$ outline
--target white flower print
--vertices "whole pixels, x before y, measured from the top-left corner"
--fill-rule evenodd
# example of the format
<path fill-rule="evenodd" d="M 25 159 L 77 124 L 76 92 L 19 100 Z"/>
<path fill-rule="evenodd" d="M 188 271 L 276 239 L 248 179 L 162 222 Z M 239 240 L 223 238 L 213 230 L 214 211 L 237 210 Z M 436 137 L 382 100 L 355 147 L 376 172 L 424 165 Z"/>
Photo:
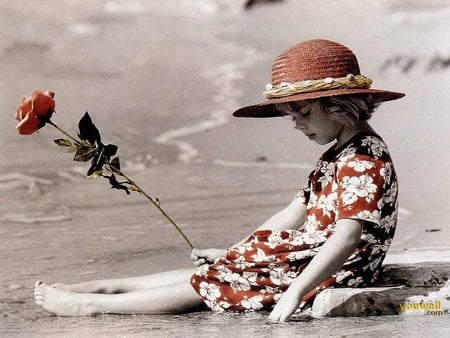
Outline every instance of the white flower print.
<path fill-rule="evenodd" d="M 392 239 L 389 238 L 387 239 L 382 243 L 384 244 L 379 245 L 379 247 L 382 252 L 382 253 L 386 253 L 388 250 L 391 244 L 392 240 Z"/>
<path fill-rule="evenodd" d="M 350 279 L 347 283 L 348 286 L 353 287 L 357 287 L 361 284 L 363 283 L 363 278 L 360 276 L 359 276 L 354 279 Z"/>
<path fill-rule="evenodd" d="M 304 259 L 304 258 L 316 256 L 317 250 L 312 249 L 308 249 L 306 250 L 290 252 L 287 256 L 287 258 L 291 261 L 299 261 Z"/>
<path fill-rule="evenodd" d="M 293 245 L 297 246 L 302 245 L 304 244 L 303 235 L 304 234 L 301 234 L 292 239 L 290 243 Z"/>
<path fill-rule="evenodd" d="M 365 241 L 369 243 L 376 243 L 377 241 L 374 235 L 370 233 L 363 233 L 361 236 L 361 240 Z"/>
<path fill-rule="evenodd" d="M 266 285 L 264 290 L 262 290 L 266 292 L 264 293 L 273 294 L 277 293 L 279 292 L 279 288 L 277 287 L 272 287 L 268 285 Z"/>
<path fill-rule="evenodd" d="M 392 241 L 391 239 L 387 239 L 381 244 L 377 244 L 372 247 L 371 256 L 379 256 L 385 253 L 386 253 L 389 248 Z M 379 259 L 381 259 L 381 257 L 376 258 Z"/>
<path fill-rule="evenodd" d="M 218 273 L 217 278 L 218 278 L 220 282 L 224 282 L 228 276 L 230 276 L 233 272 L 222 264 L 218 264 L 217 266 L 216 264 L 216 270 Z"/>
<path fill-rule="evenodd" d="M 204 277 L 208 275 L 207 274 L 209 270 L 209 264 L 204 264 L 202 265 L 197 269 L 195 273 L 196 275 Z"/>
<path fill-rule="evenodd" d="M 231 306 L 231 304 L 225 301 L 222 301 L 218 302 L 215 300 L 204 300 L 205 304 L 213 311 L 218 313 L 222 313 L 223 312 Z"/>
<path fill-rule="evenodd" d="M 346 278 L 352 274 L 352 272 L 351 271 L 341 270 L 334 275 L 336 278 L 336 282 L 339 283 Z"/>
<path fill-rule="evenodd" d="M 250 267 L 255 266 L 255 263 L 250 262 L 246 261 L 246 260 L 245 256 L 241 256 L 243 255 L 239 256 L 235 259 L 234 258 L 233 262 L 236 268 L 243 270 Z"/>
<path fill-rule="evenodd" d="M 323 161 L 320 170 L 320 171 L 323 175 L 317 180 L 322 184 L 322 188 L 326 183 L 331 182 L 333 174 L 334 169 L 334 165 L 335 166 L 333 162 L 329 162 Z"/>
<path fill-rule="evenodd" d="M 202 297 L 210 301 L 214 301 L 219 297 L 222 295 L 218 286 L 214 284 L 210 284 L 205 282 L 201 282 L 199 286 L 199 292 Z"/>
<path fill-rule="evenodd" d="M 375 165 L 374 163 L 366 160 L 355 159 L 357 160 L 347 162 L 349 163 L 346 165 L 351 168 L 357 172 L 363 172 L 369 169 L 372 169 Z"/>
<path fill-rule="evenodd" d="M 391 181 L 392 171 L 393 173 L 393 168 L 391 163 L 388 162 L 384 164 L 380 170 L 380 174 L 384 179 L 384 184 L 385 186 L 390 185 Z"/>
<path fill-rule="evenodd" d="M 376 258 L 371 261 L 370 261 L 368 265 L 369 265 L 370 270 L 375 271 L 379 268 L 381 262 L 381 258 L 379 257 L 377 258 Z"/>
<path fill-rule="evenodd" d="M 380 211 L 378 210 L 371 211 L 367 210 L 363 210 L 357 214 L 357 218 L 368 221 L 378 224 L 380 224 Z"/>
<path fill-rule="evenodd" d="M 241 301 L 241 305 L 248 310 L 260 310 L 263 306 L 262 302 L 263 298 L 263 296 L 261 295 L 257 295 Z"/>
<path fill-rule="evenodd" d="M 272 231 L 271 235 L 267 238 L 268 242 L 267 243 L 268 246 L 273 249 L 274 248 L 279 245 L 282 240 L 283 240 L 278 231 Z"/>
<path fill-rule="evenodd" d="M 385 217 L 381 220 L 381 227 L 385 229 L 383 230 L 387 233 L 393 228 L 396 226 L 397 219 L 395 213 L 391 214 L 393 215 L 389 215 Z"/>
<path fill-rule="evenodd" d="M 382 198 L 378 200 L 377 203 L 377 207 L 380 211 L 382 209 L 385 203 L 383 199 L 384 198 Z"/>
<path fill-rule="evenodd" d="M 247 271 L 243 272 L 243 277 L 247 279 L 250 284 L 251 285 L 255 286 L 258 285 L 257 280 L 258 275 L 257 272 L 250 272 Z"/>
<path fill-rule="evenodd" d="M 321 223 L 321 222 L 317 220 L 315 215 L 313 213 L 312 215 L 308 215 L 306 218 L 305 226 L 305 231 L 308 232 L 313 232 L 317 230 L 320 227 Z"/>
<path fill-rule="evenodd" d="M 234 291 L 247 291 L 251 289 L 251 286 L 249 280 L 243 276 L 237 273 L 232 273 L 231 275 L 227 275 L 225 279 L 225 281 L 229 283 L 231 287 Z"/>
<path fill-rule="evenodd" d="M 277 293 L 274 295 L 274 300 L 276 304 L 280 299 L 282 297 L 282 293 Z"/>
<path fill-rule="evenodd" d="M 348 160 L 354 157 L 355 157 L 356 152 L 356 148 L 354 147 L 347 147 L 342 151 L 340 156 L 336 163 L 337 163 L 337 167 L 338 169 L 342 169 L 347 164 Z"/>
<path fill-rule="evenodd" d="M 310 233 L 305 233 L 302 235 L 303 241 L 304 243 L 309 244 L 313 244 L 318 245 L 325 242 L 327 240 L 327 236 L 326 238 L 327 232 L 325 231 L 319 231 L 320 230 Z"/>
<path fill-rule="evenodd" d="M 391 187 L 383 196 L 383 202 L 386 204 L 390 204 L 396 201 L 397 194 L 398 190 L 398 186 L 396 182 L 392 183 Z"/>
<path fill-rule="evenodd" d="M 336 211 L 336 206 L 337 192 L 333 192 L 326 196 L 322 195 L 321 196 L 318 201 L 317 206 L 318 208 L 323 210 L 323 214 L 326 216 L 330 217 L 332 212 L 335 213 Z"/>
<path fill-rule="evenodd" d="M 307 207 L 307 209 L 315 208 L 317 204 L 317 199 L 318 201 L 317 195 L 313 192 L 311 192 Z"/>
<path fill-rule="evenodd" d="M 345 176 L 342 180 L 342 186 L 345 190 L 342 194 L 341 198 L 345 206 L 352 204 L 357 201 L 358 197 L 364 197 L 368 203 L 374 198 L 373 192 L 374 194 L 377 190 L 377 186 L 373 183 L 373 179 L 367 174 L 358 177 L 352 176 L 354 177 Z"/>
<path fill-rule="evenodd" d="M 297 277 L 296 273 L 292 271 L 284 272 L 284 269 L 282 268 L 275 267 L 270 273 L 270 280 L 271 280 L 273 284 L 278 285 L 283 285 L 281 284 L 290 285 L 291 284 L 293 280 Z"/>
<path fill-rule="evenodd" d="M 245 242 L 235 247 L 232 248 L 238 252 L 238 253 L 243 254 L 247 251 L 251 251 L 253 248 L 254 242 L 252 241 L 247 241 L 249 242 Z"/>
<path fill-rule="evenodd" d="M 284 231 L 288 233 L 288 240 L 292 240 L 301 235 L 302 233 L 302 231 L 294 229 L 289 229 Z"/>
<path fill-rule="evenodd" d="M 274 262 L 276 259 L 277 258 L 273 255 L 266 255 L 266 254 L 262 249 L 258 248 L 257 249 L 257 253 L 251 256 L 255 262 Z"/>
<path fill-rule="evenodd" d="M 362 140 L 362 146 L 368 146 L 370 150 L 376 159 L 380 158 L 383 154 L 384 152 L 387 153 L 387 147 L 382 140 L 376 137 L 372 136 L 368 136 Z"/>

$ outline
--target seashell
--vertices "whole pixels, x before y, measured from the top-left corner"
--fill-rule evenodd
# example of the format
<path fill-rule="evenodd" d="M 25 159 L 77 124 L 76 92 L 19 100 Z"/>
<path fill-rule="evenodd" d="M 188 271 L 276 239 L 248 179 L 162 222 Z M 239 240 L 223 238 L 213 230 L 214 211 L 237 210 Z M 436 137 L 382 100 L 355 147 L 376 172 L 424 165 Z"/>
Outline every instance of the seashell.
<path fill-rule="evenodd" d="M 324 79 L 323 82 L 328 83 L 329 84 L 333 82 L 335 80 L 332 78 L 328 77 Z"/>
<path fill-rule="evenodd" d="M 266 84 L 265 89 L 268 91 L 273 89 L 274 88 L 272 84 L 271 83 L 267 83 L 269 84 Z"/>
<path fill-rule="evenodd" d="M 349 74 L 345 77 L 348 79 L 353 81 L 355 78 L 356 77 L 352 74 Z"/>

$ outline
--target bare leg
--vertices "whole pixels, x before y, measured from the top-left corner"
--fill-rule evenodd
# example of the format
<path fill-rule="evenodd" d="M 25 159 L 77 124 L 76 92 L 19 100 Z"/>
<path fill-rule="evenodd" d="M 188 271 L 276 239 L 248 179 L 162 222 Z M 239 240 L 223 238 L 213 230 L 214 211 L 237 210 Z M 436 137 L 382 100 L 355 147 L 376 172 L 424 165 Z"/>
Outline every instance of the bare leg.
<path fill-rule="evenodd" d="M 70 284 L 56 283 L 51 285 L 51 286 L 61 290 L 83 293 L 101 293 L 110 294 L 123 293 L 153 288 L 176 283 L 182 281 L 189 280 L 190 276 L 194 273 L 195 269 L 183 269 L 181 270 L 175 270 L 143 276 L 114 279 L 98 280 L 78 283 L 76 284 Z"/>
<path fill-rule="evenodd" d="M 37 304 L 42 306 L 46 310 L 52 313 L 63 316 L 81 316 L 105 313 L 130 314 L 169 314 L 184 313 L 199 307 L 202 303 L 200 296 L 193 290 L 188 279 L 181 282 L 145 290 L 119 294 L 106 294 L 78 293 L 61 290 L 40 282 L 36 283 L 35 292 L 35 299 Z"/>

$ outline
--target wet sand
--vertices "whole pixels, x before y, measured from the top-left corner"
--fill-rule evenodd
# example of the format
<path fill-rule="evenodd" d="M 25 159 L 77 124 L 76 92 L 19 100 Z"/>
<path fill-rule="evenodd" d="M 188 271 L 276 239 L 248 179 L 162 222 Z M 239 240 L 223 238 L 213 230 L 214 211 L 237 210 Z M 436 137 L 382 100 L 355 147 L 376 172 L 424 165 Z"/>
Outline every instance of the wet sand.
<path fill-rule="evenodd" d="M 357 336 L 363 329 L 371 336 L 408 334 L 445 336 L 449 326 L 449 316 L 341 318 L 274 324 L 265 322 L 267 314 L 221 315 L 205 312 L 179 316 L 101 316 L 93 318 L 60 318 L 49 315 L 33 303 L 32 288 L 35 280 L 67 282 L 145 274 L 190 266 L 189 248 L 163 218 L 139 196 L 111 190 L 105 181 L 84 179 L 86 167 L 73 161 L 50 141 L 60 136 L 48 126 L 31 137 L 20 137 L 15 133 L 13 115 L 22 94 L 29 94 L 36 88 L 55 90 L 58 109 L 53 121 L 73 132 L 78 120 L 87 109 L 107 141 L 118 145 L 124 171 L 157 197 L 197 247 L 225 247 L 233 244 L 291 200 L 323 149 L 301 136 L 285 119 L 251 120 L 231 119 L 230 114 L 235 107 L 260 101 L 273 56 L 299 40 L 320 37 L 335 39 L 351 47 L 358 55 L 363 73 L 373 77 L 375 87 L 407 92 L 407 98 L 381 106 L 372 123 L 390 146 L 400 180 L 400 220 L 392 248 L 397 251 L 423 247 L 450 247 L 447 216 L 450 211 L 446 198 L 450 183 L 447 171 L 450 118 L 447 112 L 450 102 L 448 95 L 450 44 L 448 24 L 450 1 L 379 1 L 370 8 L 358 1 L 283 2 L 242 11 L 242 3 L 234 1 L 203 1 L 196 3 L 174 0 L 156 4 L 136 1 L 54 2 L 31 2 L 24 6 L 0 0 L 0 68 L 1 76 L 0 169 L 0 335 L 11 336 L 183 336 L 218 335 L 291 336 L 300 333 L 307 336 Z"/>

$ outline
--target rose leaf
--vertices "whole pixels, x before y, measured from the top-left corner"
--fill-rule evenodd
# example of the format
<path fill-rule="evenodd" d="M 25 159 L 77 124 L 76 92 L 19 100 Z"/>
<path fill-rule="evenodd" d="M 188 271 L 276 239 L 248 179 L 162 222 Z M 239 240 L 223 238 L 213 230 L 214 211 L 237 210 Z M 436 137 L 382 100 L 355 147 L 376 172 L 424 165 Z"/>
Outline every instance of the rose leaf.
<path fill-rule="evenodd" d="M 68 153 L 73 153 L 77 151 L 78 149 L 77 147 L 73 146 L 69 147 L 68 147 L 66 151 Z"/>
<path fill-rule="evenodd" d="M 106 144 L 104 151 L 104 155 L 108 157 L 109 158 L 117 153 L 118 147 L 118 146 L 112 144 L 108 144 L 107 146 Z"/>
<path fill-rule="evenodd" d="M 93 123 L 91 118 L 88 113 L 89 112 L 86 112 L 79 122 L 79 137 L 83 140 L 87 140 L 89 143 L 94 144 L 96 143 L 99 144 L 101 143 L 101 139 L 99 130 L 97 128 Z"/>
<path fill-rule="evenodd" d="M 96 154 L 96 148 L 91 146 L 83 146 L 79 147 L 74 156 L 73 160 L 75 161 L 86 162 L 93 158 Z"/>
<path fill-rule="evenodd" d="M 97 178 L 102 177 L 103 173 L 103 171 L 101 167 L 100 168 L 93 166 L 91 166 L 88 170 L 87 174 L 87 178 Z"/>
<path fill-rule="evenodd" d="M 113 171 L 117 171 L 120 170 L 120 162 L 119 157 L 116 157 L 111 160 L 111 168 Z"/>
<path fill-rule="evenodd" d="M 71 141 L 66 139 L 57 139 L 53 140 L 55 144 L 59 145 L 57 146 L 66 147 L 71 147 L 72 145 Z"/>

